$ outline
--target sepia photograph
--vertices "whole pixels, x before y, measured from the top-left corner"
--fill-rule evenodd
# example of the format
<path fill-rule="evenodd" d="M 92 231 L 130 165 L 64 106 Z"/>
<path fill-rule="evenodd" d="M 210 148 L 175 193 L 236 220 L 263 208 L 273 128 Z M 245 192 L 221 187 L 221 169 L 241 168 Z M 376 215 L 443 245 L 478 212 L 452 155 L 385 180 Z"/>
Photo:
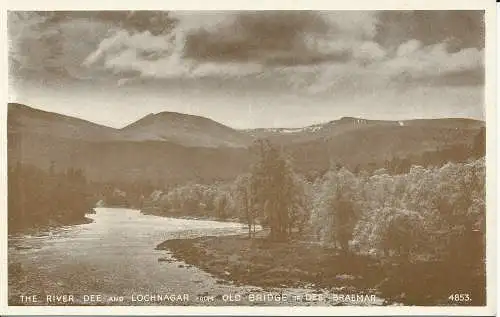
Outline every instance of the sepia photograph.
<path fill-rule="evenodd" d="M 12 10 L 7 12 L 8 90 L 6 116 L 6 241 L 7 303 L 8 307 L 45 306 L 321 307 L 334 314 L 336 307 L 473 307 L 493 306 L 487 284 L 487 213 L 496 212 L 487 201 L 487 171 L 496 173 L 486 154 L 487 107 L 486 96 L 486 10 L 85 10 Z"/>

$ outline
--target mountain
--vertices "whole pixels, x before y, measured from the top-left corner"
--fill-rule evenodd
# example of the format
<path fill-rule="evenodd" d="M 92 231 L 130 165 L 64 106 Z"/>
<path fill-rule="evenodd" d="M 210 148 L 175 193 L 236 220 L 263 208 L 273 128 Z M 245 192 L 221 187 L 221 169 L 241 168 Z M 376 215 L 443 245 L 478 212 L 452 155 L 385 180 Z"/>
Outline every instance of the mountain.
<path fill-rule="evenodd" d="M 89 180 L 104 182 L 128 182 L 149 181 L 153 183 L 176 184 L 191 181 L 207 183 L 219 180 L 229 180 L 248 170 L 251 161 L 247 147 L 253 139 L 265 137 L 281 145 L 293 163 L 294 168 L 301 173 L 328 169 L 332 164 L 340 164 L 352 168 L 370 165 L 382 166 L 385 162 L 394 158 L 411 158 L 438 151 L 449 154 L 444 159 L 452 158 L 457 149 L 468 149 L 472 144 L 485 122 L 468 119 L 427 119 L 396 121 L 370 120 L 348 117 L 302 128 L 290 129 L 270 129 L 236 130 L 206 118 L 171 112 L 164 112 L 149 115 L 121 129 L 114 129 L 79 119 L 39 110 L 18 104 L 8 104 L 8 162 L 13 165 L 17 162 L 32 164 L 47 170 L 51 164 L 62 170 L 71 167 L 83 169 Z M 460 150 L 460 158 L 467 154 L 467 150 Z"/>
<path fill-rule="evenodd" d="M 173 112 L 162 112 L 157 114 L 151 114 L 131 124 L 120 130 L 121 135 L 126 139 L 132 141 L 169 141 L 187 146 L 217 147 L 221 146 L 232 147 L 245 147 L 251 143 L 252 139 L 248 134 L 233 129 L 207 118 Z"/>
<path fill-rule="evenodd" d="M 374 127 L 376 131 L 381 128 L 398 127 L 413 127 L 430 128 L 434 127 L 440 129 L 449 128 L 456 129 L 476 129 L 484 125 L 485 122 L 471 119 L 454 118 L 434 119 L 420 119 L 396 121 L 382 120 L 370 120 L 361 118 L 349 117 L 342 117 L 342 118 L 324 123 L 312 125 L 300 128 L 284 128 L 262 129 L 250 129 L 245 131 L 255 138 L 266 138 L 283 144 L 292 143 L 301 143 L 309 141 L 330 139 L 348 132 L 361 131 L 369 132 Z M 400 128 L 398 132 L 402 130 L 409 130 Z"/>
<path fill-rule="evenodd" d="M 114 140 L 119 139 L 119 135 L 115 129 L 97 124 L 84 120 L 55 113 L 39 110 L 22 104 L 14 103 L 8 103 L 8 134 L 31 134 L 75 140 L 99 141 Z"/>
<path fill-rule="evenodd" d="M 305 172 L 311 170 L 320 170 L 329 168 L 333 164 L 339 164 L 352 170 L 358 166 L 365 167 L 371 164 L 382 168 L 386 162 L 396 158 L 402 159 L 420 156 L 430 152 L 435 152 L 453 148 L 467 148 L 471 147 L 482 126 L 481 122 L 443 121 L 430 120 L 428 121 L 408 121 L 404 125 L 394 124 L 367 125 L 356 129 L 352 128 L 334 132 L 331 136 L 322 136 L 318 138 L 292 143 L 284 148 L 300 171 Z M 447 159 L 463 159 L 463 153 L 451 153 Z M 421 162 L 412 161 L 416 164 L 421 164 Z"/>
<path fill-rule="evenodd" d="M 248 135 L 209 119 L 202 117 L 172 112 L 163 112 L 156 114 L 151 114 L 121 129 L 116 129 L 99 125 L 88 121 L 32 108 L 25 105 L 14 103 L 9 103 L 8 110 L 9 131 L 13 133 L 21 133 L 40 134 L 53 137 L 74 139 L 97 142 L 110 141 L 169 141 L 187 146 L 200 147 L 217 147 L 221 146 L 232 147 L 246 147 L 253 139 Z"/>
<path fill-rule="evenodd" d="M 18 162 L 34 165 L 46 170 L 54 162 L 56 170 L 64 170 L 70 167 L 83 169 L 90 180 L 105 182 L 109 181 L 132 182 L 137 181 L 166 182 L 183 182 L 190 180 L 209 182 L 220 179 L 228 179 L 239 173 L 248 162 L 246 149 L 234 141 L 235 147 L 223 146 L 217 148 L 213 145 L 227 145 L 232 136 L 224 139 L 222 133 L 238 136 L 242 133 L 208 119 L 180 114 L 164 114 L 149 116 L 123 129 L 115 129 L 98 125 L 87 121 L 41 110 L 18 104 L 8 104 L 8 160 L 10 165 Z M 182 122 L 183 128 L 179 128 L 181 133 L 172 133 L 172 139 L 167 133 L 161 138 L 152 133 L 147 135 L 144 131 L 160 130 L 162 122 L 168 126 L 173 116 Z M 212 130 L 223 139 L 219 144 L 203 142 L 203 135 L 208 135 L 209 140 L 217 138 L 209 135 Z M 172 124 L 163 131 L 171 131 L 180 124 L 173 119 Z M 187 127 L 189 121 L 194 122 L 192 131 Z"/>

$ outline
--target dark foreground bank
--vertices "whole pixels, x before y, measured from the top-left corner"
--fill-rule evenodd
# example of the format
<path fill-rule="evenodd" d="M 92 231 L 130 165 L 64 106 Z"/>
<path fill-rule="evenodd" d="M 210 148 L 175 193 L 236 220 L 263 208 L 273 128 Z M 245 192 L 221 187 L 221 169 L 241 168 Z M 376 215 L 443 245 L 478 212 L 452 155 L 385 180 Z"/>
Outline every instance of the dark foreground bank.
<path fill-rule="evenodd" d="M 442 305 L 461 305 L 480 306 L 485 305 L 485 281 L 484 266 L 476 266 L 466 263 L 435 262 L 424 261 L 416 263 L 405 263 L 398 260 L 382 260 L 351 254 L 342 254 L 336 251 L 313 243 L 303 242 L 270 242 L 265 237 L 250 239 L 244 235 L 168 240 L 158 245 L 157 249 L 171 251 L 175 257 L 210 273 L 221 279 L 230 280 L 237 284 L 265 287 L 304 287 L 311 284 L 318 289 L 326 289 L 339 292 L 355 292 L 375 294 L 387 300 L 385 304 L 400 303 L 407 305 L 429 306 Z"/>

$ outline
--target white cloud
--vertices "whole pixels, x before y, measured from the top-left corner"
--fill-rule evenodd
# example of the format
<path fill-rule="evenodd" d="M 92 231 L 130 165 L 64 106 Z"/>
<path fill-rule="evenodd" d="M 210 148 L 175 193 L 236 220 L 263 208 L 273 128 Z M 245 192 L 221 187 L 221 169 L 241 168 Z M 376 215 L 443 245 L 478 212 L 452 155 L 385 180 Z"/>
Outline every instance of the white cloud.
<path fill-rule="evenodd" d="M 169 34 L 154 35 L 148 31 L 132 33 L 100 22 L 91 22 L 81 19 L 46 24 L 46 18 L 31 14 L 9 14 L 10 55 L 21 67 L 37 72 L 46 72 L 45 67 L 64 67 L 74 78 L 92 78 L 92 73 L 102 77 L 102 71 L 118 74 L 117 82 L 123 75 L 150 78 L 195 78 L 217 77 L 223 79 L 235 79 L 245 76 L 254 76 L 256 82 L 263 78 L 279 86 L 288 85 L 293 89 L 304 89 L 314 93 L 342 89 L 379 89 L 401 79 L 423 79 L 457 73 L 478 70 L 484 67 L 484 50 L 469 48 L 452 53 L 448 52 L 446 42 L 425 46 L 415 38 L 404 43 L 391 52 L 374 41 L 378 20 L 376 12 L 320 12 L 319 17 L 330 27 L 326 31 L 319 29 L 310 30 L 306 28 L 301 34 L 305 45 L 289 51 L 266 49 L 253 52 L 253 59 L 236 61 L 227 56 L 223 58 L 208 59 L 186 56 L 186 44 L 191 33 L 205 30 L 210 36 L 210 45 L 217 46 L 219 40 L 225 45 L 244 39 L 249 33 L 243 27 L 251 27 L 253 32 L 265 32 L 266 28 L 259 30 L 259 20 L 242 23 L 238 23 L 239 12 L 211 12 L 174 12 L 171 16 L 180 21 Z M 61 46 L 61 52 L 55 55 L 42 40 L 52 37 L 57 38 Z M 280 66 L 265 64 L 273 56 L 282 57 L 292 65 Z M 303 65 L 293 65 L 299 56 L 310 56 Z M 267 27 L 280 26 L 278 20 L 276 25 L 271 22 Z M 285 18 L 278 15 L 271 15 L 267 18 Z M 251 42 L 250 49 L 258 42 Z M 315 63 L 316 58 L 323 63 Z M 41 28 L 42 23 L 49 26 Z M 247 12 L 247 17 L 253 15 Z"/>
<path fill-rule="evenodd" d="M 371 62 L 378 61 L 383 59 L 388 55 L 385 49 L 381 47 L 378 43 L 368 41 L 362 43 L 358 48 L 354 50 L 353 54 L 354 58 L 360 61 L 367 62 Z"/>
<path fill-rule="evenodd" d="M 447 52 L 447 43 L 442 43 L 431 45 L 424 47 L 417 41 L 409 41 L 399 47 L 396 57 L 383 63 L 380 71 L 391 76 L 395 76 L 404 73 L 415 78 L 421 78 L 446 75 L 453 73 L 479 69 L 483 66 L 484 52 L 475 48 L 469 48 L 453 53 Z"/>
<path fill-rule="evenodd" d="M 342 11 L 330 12 L 327 11 L 318 13 L 327 23 L 331 24 L 334 30 L 338 30 L 338 33 L 345 35 L 351 38 L 364 39 L 372 39 L 376 33 L 378 20 L 377 11 Z"/>
<path fill-rule="evenodd" d="M 183 43 L 179 41 L 179 37 L 177 33 L 165 36 L 153 36 L 149 32 L 139 33 L 131 35 L 124 31 L 120 31 L 112 37 L 102 41 L 97 50 L 87 57 L 84 63 L 85 66 L 90 67 L 99 62 L 104 60 L 104 67 L 117 73 L 135 71 L 139 72 L 142 77 L 163 78 L 184 78 L 221 77 L 238 77 L 253 74 L 257 74 L 263 71 L 263 65 L 255 63 L 218 63 L 210 62 L 200 63 L 182 58 L 182 49 Z M 156 58 L 149 60 L 140 55 L 145 53 L 151 53 L 156 54 Z"/>
<path fill-rule="evenodd" d="M 196 78 L 207 77 L 221 77 L 219 78 L 228 77 L 240 77 L 250 75 L 255 75 L 260 73 L 264 71 L 264 67 L 260 64 L 254 63 L 214 63 L 210 62 L 208 63 L 201 63 L 199 66 L 195 67 L 189 75 Z"/>
<path fill-rule="evenodd" d="M 303 38 L 307 49 L 311 51 L 326 55 L 329 54 L 338 54 L 351 51 L 359 42 L 355 40 L 351 39 L 347 39 L 339 38 L 335 35 L 331 34 L 330 35 L 316 34 L 304 34 Z"/>
<path fill-rule="evenodd" d="M 138 71 L 143 76 L 171 78 L 177 76 L 185 77 L 224 76 L 236 77 L 261 73 L 264 69 L 255 62 L 241 63 L 223 62 L 218 63 L 210 62 L 194 61 L 184 57 L 187 36 L 192 32 L 196 32 L 201 29 L 225 41 L 232 38 L 237 38 L 238 34 L 246 31 L 238 28 L 242 26 L 236 22 L 241 13 L 235 12 L 172 12 L 171 17 L 179 21 L 171 33 L 155 36 L 148 32 L 130 34 L 125 31 L 120 31 L 100 43 L 98 48 L 83 61 L 83 66 L 92 67 L 102 64 L 107 68 L 116 72 L 131 71 Z M 361 38 L 374 37 L 377 21 L 375 12 L 327 12 L 318 14 L 330 26 L 332 31 L 325 34 L 316 34 L 306 33 L 304 37 L 306 48 L 317 56 L 357 52 L 355 57 L 367 61 L 376 60 L 384 56 L 384 51 L 373 42 L 363 42 Z M 143 56 L 146 52 L 157 56 L 156 60 L 149 60 Z M 270 58 L 277 52 L 267 52 L 263 58 Z"/>
<path fill-rule="evenodd" d="M 413 39 L 410 40 L 400 45 L 397 49 L 396 55 L 399 56 L 407 56 L 416 52 L 422 48 L 422 44 L 420 41 Z"/>
<path fill-rule="evenodd" d="M 386 51 L 377 44 L 372 42 L 363 42 L 353 54 L 354 60 L 347 63 L 336 63 L 297 67 L 289 67 L 280 73 L 286 73 L 286 77 L 291 87 L 304 89 L 313 94 L 328 92 L 347 93 L 359 93 L 363 91 L 374 91 L 387 88 L 391 85 L 404 85 L 402 79 L 406 80 L 439 79 L 446 75 L 482 69 L 484 62 L 484 51 L 473 48 L 464 49 L 454 53 L 448 53 L 446 42 L 423 47 L 419 41 L 410 41 L 401 45 L 394 56 L 390 56 Z M 368 61 L 368 64 L 356 63 L 363 60 Z M 406 78 L 400 78 L 402 74 Z"/>

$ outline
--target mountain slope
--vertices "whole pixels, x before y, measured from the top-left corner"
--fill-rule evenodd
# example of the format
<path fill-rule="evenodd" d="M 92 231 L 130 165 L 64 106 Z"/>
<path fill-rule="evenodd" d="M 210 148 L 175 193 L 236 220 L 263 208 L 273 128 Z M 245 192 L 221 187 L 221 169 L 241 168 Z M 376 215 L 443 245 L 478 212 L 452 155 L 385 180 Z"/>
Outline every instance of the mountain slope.
<path fill-rule="evenodd" d="M 62 138 L 95 141 L 115 140 L 120 138 L 116 130 L 112 128 L 96 124 L 85 120 L 33 108 L 17 103 L 8 103 L 8 133 L 15 133 L 44 135 Z"/>
<path fill-rule="evenodd" d="M 8 164 L 19 162 L 37 166 L 45 170 L 54 163 L 56 171 L 63 171 L 70 167 L 83 169 L 89 180 L 101 182 L 124 182 L 149 181 L 154 184 L 160 182 L 168 184 L 183 183 L 187 181 L 212 182 L 218 179 L 231 179 L 247 167 L 249 163 L 245 149 L 227 148 L 186 147 L 175 143 L 163 141 L 145 141 L 141 142 L 125 141 L 115 141 L 93 142 L 52 137 L 45 135 L 27 134 L 18 139 L 9 134 Z"/>
<path fill-rule="evenodd" d="M 69 167 L 82 168 L 90 180 L 108 182 L 126 182 L 147 181 L 164 183 L 211 182 L 218 180 L 229 180 L 249 170 L 250 156 L 246 147 L 255 137 L 268 137 L 281 145 L 293 163 L 294 169 L 302 173 L 327 169 L 333 164 L 341 164 L 352 169 L 359 165 L 364 166 L 374 163 L 380 165 L 393 158 L 406 158 L 455 146 L 468 148 L 485 122 L 466 119 L 450 119 L 387 121 L 368 120 L 349 117 L 299 129 L 267 129 L 238 131 L 206 118 L 175 113 L 161 113 L 148 116 L 120 130 L 102 126 L 83 120 L 43 111 L 16 104 L 9 104 L 8 117 L 8 164 L 19 162 L 35 165 L 46 170 L 54 162 L 56 169 L 64 170 Z"/>
<path fill-rule="evenodd" d="M 371 129 L 387 128 L 392 127 L 420 127 L 424 129 L 431 128 L 446 129 L 444 128 L 463 129 L 477 129 L 484 126 L 484 122 L 479 120 L 457 118 L 431 119 L 420 119 L 396 121 L 382 120 L 369 120 L 361 118 L 348 117 L 344 117 L 340 119 L 301 128 L 258 129 L 252 129 L 245 131 L 256 138 L 267 138 L 271 140 L 282 144 L 295 143 L 301 143 L 309 141 L 329 139 L 349 132 L 360 131 L 364 131 L 371 134 Z M 401 129 L 393 131 L 401 132 Z"/>
<path fill-rule="evenodd" d="M 421 155 L 426 152 L 436 151 L 456 146 L 471 147 L 482 126 L 479 121 L 465 128 L 451 127 L 449 121 L 440 126 L 435 120 L 428 122 L 413 122 L 407 125 L 376 125 L 350 130 L 328 137 L 323 137 L 302 142 L 291 143 L 284 147 L 300 171 L 328 169 L 332 164 L 340 164 L 353 170 L 357 165 L 364 166 L 375 164 L 380 167 L 384 165 L 384 161 L 396 158 L 406 158 Z"/>
<path fill-rule="evenodd" d="M 217 147 L 221 146 L 232 147 L 245 147 L 251 142 L 252 137 L 240 131 L 235 130 L 212 120 L 202 117 L 171 112 L 165 112 L 149 115 L 121 129 L 116 129 L 99 125 L 88 121 L 41 110 L 15 103 L 8 103 L 8 115 L 9 133 L 39 134 L 59 138 L 68 138 L 95 142 L 112 141 L 168 141 L 186 146 L 201 147 Z"/>
<path fill-rule="evenodd" d="M 250 143 L 252 138 L 248 135 L 240 131 L 235 130 L 210 119 L 198 116 L 182 114 L 174 112 L 162 112 L 157 114 L 151 114 L 131 124 L 120 130 L 121 135 L 126 139 L 130 141 L 142 141 L 146 140 L 157 141 L 168 141 L 188 146 L 216 147 L 220 146 L 235 147 L 245 147 Z"/>

